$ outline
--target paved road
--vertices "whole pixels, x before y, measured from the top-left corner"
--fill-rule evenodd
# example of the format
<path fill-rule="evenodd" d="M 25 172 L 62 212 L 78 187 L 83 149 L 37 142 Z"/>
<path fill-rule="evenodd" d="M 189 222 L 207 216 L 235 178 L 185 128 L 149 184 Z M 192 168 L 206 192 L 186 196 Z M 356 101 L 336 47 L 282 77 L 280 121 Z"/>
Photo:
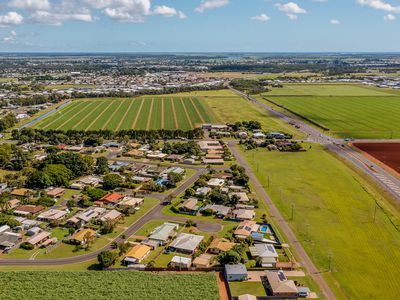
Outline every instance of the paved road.
<path fill-rule="evenodd" d="M 111 242 L 100 249 L 86 254 L 73 257 L 54 259 L 40 259 L 36 260 L 24 259 L 6 259 L 0 260 L 0 265 L 30 266 L 33 265 L 61 265 L 78 263 L 90 260 L 95 259 L 100 252 L 111 249 Z M 122 236 L 128 237 L 138 230 L 144 225 L 151 220 L 164 219 L 181 222 L 185 222 L 187 219 L 183 217 L 182 218 L 163 215 L 162 210 L 164 207 L 161 203 L 154 207 L 117 237 L 113 242 L 119 242 L 123 241 Z M 175 195 L 178 195 L 184 191 L 194 183 L 201 175 L 206 173 L 208 169 L 201 169 L 194 175 L 187 180 L 174 191 Z M 196 221 L 199 230 L 207 232 L 217 232 L 222 229 L 221 225 L 213 222 Z M 155 197 L 162 202 L 168 195 L 150 195 L 150 197 Z"/>
<path fill-rule="evenodd" d="M 310 275 L 320 288 L 322 292 L 327 299 L 336 299 L 335 295 L 327 284 L 319 271 L 315 266 L 304 249 L 294 233 L 277 208 L 271 200 L 261 183 L 260 183 L 250 167 L 240 153 L 236 147 L 237 141 L 228 141 L 227 143 L 232 153 L 235 157 L 239 165 L 244 167 L 257 192 L 261 196 L 271 212 L 270 218 L 274 220 L 274 221 L 284 233 L 295 251 L 298 255 L 300 259 L 300 263 L 305 267 Z"/>
<path fill-rule="evenodd" d="M 335 153 L 357 167 L 369 176 L 382 188 L 390 194 L 395 199 L 400 202 L 400 177 L 397 177 L 366 157 L 345 144 L 343 139 L 335 139 L 324 134 L 315 128 L 298 119 L 293 118 L 273 109 L 265 103 L 258 100 L 240 91 L 230 88 L 234 92 L 244 97 L 258 106 L 268 111 L 273 115 L 288 123 L 294 123 L 299 126 L 298 130 L 306 134 L 308 141 L 325 145 L 327 149 Z M 383 141 L 390 141 L 388 140 L 380 140 Z"/>

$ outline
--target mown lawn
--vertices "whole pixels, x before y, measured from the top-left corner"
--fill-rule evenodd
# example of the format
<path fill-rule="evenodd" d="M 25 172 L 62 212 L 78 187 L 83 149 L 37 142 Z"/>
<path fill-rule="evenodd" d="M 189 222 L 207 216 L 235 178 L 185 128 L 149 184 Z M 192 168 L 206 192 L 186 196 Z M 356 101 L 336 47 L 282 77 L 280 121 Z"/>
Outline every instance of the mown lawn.
<path fill-rule="evenodd" d="M 215 300 L 219 299 L 219 293 L 216 281 L 215 274 L 211 273 L 207 274 L 202 273 L 196 274 L 179 274 L 175 273 L 161 274 L 132 271 L 101 271 L 97 272 L 9 272 L 1 273 L 0 280 L 0 299 L 97 299 L 117 300 L 124 299 L 166 299 Z"/>
<path fill-rule="evenodd" d="M 263 282 L 230 282 L 229 285 L 231 292 L 232 296 L 238 296 L 246 294 L 249 294 L 257 296 L 266 296 L 266 291 L 262 283 Z"/>
<path fill-rule="evenodd" d="M 400 233 L 392 223 L 396 221 L 399 214 L 391 208 L 387 200 L 363 178 L 321 147 L 314 144 L 310 150 L 306 144 L 308 151 L 304 153 L 290 153 L 270 152 L 266 150 L 248 151 L 241 150 L 255 172 L 260 181 L 293 229 L 306 251 L 340 298 L 359 299 L 396 299 L 400 293 L 400 268 Z M 393 213 L 391 220 L 382 210 L 378 209 L 375 222 L 372 220 L 376 201 L 385 206 L 386 212 Z M 329 272 L 329 261 L 331 257 L 332 272 Z M 290 220 L 293 206 L 294 218 Z"/>

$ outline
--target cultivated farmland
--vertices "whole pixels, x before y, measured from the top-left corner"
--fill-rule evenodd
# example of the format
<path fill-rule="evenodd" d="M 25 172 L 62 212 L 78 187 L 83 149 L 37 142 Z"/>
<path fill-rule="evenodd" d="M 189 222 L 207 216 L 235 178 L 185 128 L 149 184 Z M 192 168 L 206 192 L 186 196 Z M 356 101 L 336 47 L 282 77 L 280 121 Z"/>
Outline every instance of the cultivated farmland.
<path fill-rule="evenodd" d="M 354 85 L 317 85 L 288 85 L 281 89 L 275 89 L 270 93 L 263 94 L 264 99 L 268 100 L 319 125 L 323 128 L 327 128 L 333 135 L 344 138 L 348 137 L 359 138 L 400 138 L 400 124 L 398 117 L 400 114 L 400 97 L 391 91 L 377 89 Z"/>
<path fill-rule="evenodd" d="M 169 273 L 165 275 L 133 271 L 117 272 L 104 272 L 9 272 L 1 273 L 0 280 L 0 299 L 76 299 L 105 299 L 109 300 L 118 299 L 164 299 L 215 300 L 219 299 L 219 293 L 216 281 L 215 274 L 173 274 Z"/>
<path fill-rule="evenodd" d="M 212 113 L 204 102 L 194 97 L 148 96 L 150 97 L 114 99 L 110 98 L 88 99 L 76 100 L 67 106 L 35 124 L 33 128 L 48 130 L 94 130 L 107 129 L 116 131 L 133 129 L 138 130 L 167 129 L 172 130 L 176 129 L 189 130 L 199 126 L 203 123 L 211 123 L 216 121 Z"/>

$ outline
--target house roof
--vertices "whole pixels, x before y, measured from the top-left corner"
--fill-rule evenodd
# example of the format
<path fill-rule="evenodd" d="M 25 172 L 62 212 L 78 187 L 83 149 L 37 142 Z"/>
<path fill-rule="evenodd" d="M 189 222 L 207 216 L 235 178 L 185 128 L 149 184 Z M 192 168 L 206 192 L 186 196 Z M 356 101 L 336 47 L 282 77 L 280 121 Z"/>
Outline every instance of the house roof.
<path fill-rule="evenodd" d="M 166 241 L 175 229 L 179 228 L 179 226 L 178 224 L 170 223 L 164 223 L 164 224 L 156 228 L 153 232 L 149 237 L 149 239 L 162 241 Z"/>
<path fill-rule="evenodd" d="M 271 258 L 276 258 L 278 257 L 278 253 L 276 251 L 274 246 L 270 244 L 255 244 L 254 247 L 250 247 L 249 249 L 252 255 L 253 256 L 257 257 L 258 256 L 264 258 L 273 257 Z"/>
<path fill-rule="evenodd" d="M 66 214 L 67 216 L 67 212 L 62 210 L 54 209 L 50 209 L 40 214 L 37 218 L 51 220 L 57 220 L 63 218 Z"/>
<path fill-rule="evenodd" d="M 227 275 L 242 275 L 247 274 L 247 269 L 245 265 L 243 264 L 236 264 L 228 265 L 230 264 L 226 265 L 225 266 L 225 271 Z"/>
<path fill-rule="evenodd" d="M 235 243 L 231 242 L 228 240 L 224 238 L 216 238 L 210 243 L 209 248 L 213 249 L 217 249 L 224 252 L 227 251 L 231 250 L 235 245 Z"/>
<path fill-rule="evenodd" d="M 107 211 L 101 218 L 102 221 L 109 220 L 115 220 L 119 218 L 122 214 L 119 212 L 115 210 L 109 210 L 111 211 Z"/>
<path fill-rule="evenodd" d="M 190 210 L 194 210 L 198 209 L 197 202 L 198 204 L 198 200 L 195 198 L 191 198 L 187 200 L 179 207 L 184 208 Z"/>
<path fill-rule="evenodd" d="M 265 276 L 267 279 L 272 290 L 273 294 L 297 294 L 298 292 L 293 280 L 287 280 L 286 276 L 284 275 L 283 271 L 279 270 L 281 271 L 265 271 Z"/>
<path fill-rule="evenodd" d="M 240 295 L 238 296 L 238 300 L 257 300 L 257 297 L 253 295 L 249 294 L 243 294 L 245 295 Z"/>
<path fill-rule="evenodd" d="M 118 204 L 121 206 L 135 206 L 142 203 L 145 200 L 142 198 L 126 197 L 124 197 L 122 201 Z"/>
<path fill-rule="evenodd" d="M 186 257 L 178 256 L 174 256 L 171 260 L 172 263 L 181 264 L 190 265 L 192 261 L 191 260 L 190 258 Z"/>
<path fill-rule="evenodd" d="M 48 238 L 51 234 L 52 233 L 45 231 L 43 231 L 39 233 L 32 237 L 27 240 L 27 243 L 34 245 L 35 245 L 43 241 L 43 240 Z"/>
<path fill-rule="evenodd" d="M 14 189 L 11 193 L 12 195 L 17 196 L 25 196 L 31 192 L 31 190 L 24 188 L 20 188 L 18 189 Z"/>
<path fill-rule="evenodd" d="M 246 236 L 250 236 L 251 233 L 257 231 L 258 231 L 258 226 L 255 221 L 241 221 L 238 226 L 234 232 L 234 235 Z"/>
<path fill-rule="evenodd" d="M 232 214 L 238 219 L 245 219 L 249 220 L 254 218 L 255 216 L 255 212 L 253 210 L 243 209 L 237 209 L 232 212 Z"/>
<path fill-rule="evenodd" d="M 207 267 L 208 266 L 210 265 L 211 261 L 213 256 L 212 255 L 203 253 L 204 254 L 202 254 L 194 259 L 193 262 L 194 265 L 203 266 Z"/>
<path fill-rule="evenodd" d="M 120 194 L 118 193 L 110 193 L 112 194 L 108 194 L 101 198 L 100 201 L 112 203 L 116 203 L 121 199 L 124 197 Z"/>
<path fill-rule="evenodd" d="M 47 195 L 53 197 L 63 194 L 65 191 L 65 189 L 61 188 L 55 188 L 47 192 Z"/>
<path fill-rule="evenodd" d="M 130 257 L 128 258 L 133 258 L 139 261 L 143 259 L 151 249 L 149 246 L 143 245 L 136 245 L 128 251 L 125 256 L 125 258 Z"/>
<path fill-rule="evenodd" d="M 88 228 L 84 228 L 86 229 L 83 229 L 74 233 L 70 238 L 70 240 L 75 240 L 81 242 L 83 242 L 85 237 L 87 233 L 88 234 L 91 236 L 93 236 L 97 233 L 93 230 Z"/>
<path fill-rule="evenodd" d="M 21 205 L 16 208 L 14 212 L 17 213 L 19 212 L 31 214 L 36 214 L 45 209 L 45 207 L 41 205 L 35 206 L 37 205 Z"/>
<path fill-rule="evenodd" d="M 204 238 L 204 236 L 195 235 L 191 234 L 184 233 L 180 233 L 177 237 L 170 245 L 170 247 L 172 247 L 176 249 L 188 251 L 194 251 L 200 243 Z"/>

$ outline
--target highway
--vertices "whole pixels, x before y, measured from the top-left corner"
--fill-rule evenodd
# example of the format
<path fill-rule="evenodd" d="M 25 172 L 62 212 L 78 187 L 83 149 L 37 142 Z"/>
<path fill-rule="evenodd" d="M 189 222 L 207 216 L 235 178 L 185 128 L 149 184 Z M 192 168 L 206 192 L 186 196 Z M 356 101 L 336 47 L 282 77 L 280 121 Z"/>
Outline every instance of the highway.
<path fill-rule="evenodd" d="M 231 91 L 239 95 L 252 102 L 256 105 L 268 111 L 274 116 L 279 118 L 289 124 L 296 124 L 298 128 L 297 129 L 307 135 L 307 141 L 324 145 L 329 150 L 355 166 L 366 174 L 391 196 L 396 200 L 400 202 L 400 177 L 395 176 L 376 163 L 347 145 L 343 139 L 339 139 L 333 138 L 321 132 L 317 129 L 299 119 L 288 116 L 281 112 L 277 111 L 267 104 L 231 87 L 229 87 Z"/>

